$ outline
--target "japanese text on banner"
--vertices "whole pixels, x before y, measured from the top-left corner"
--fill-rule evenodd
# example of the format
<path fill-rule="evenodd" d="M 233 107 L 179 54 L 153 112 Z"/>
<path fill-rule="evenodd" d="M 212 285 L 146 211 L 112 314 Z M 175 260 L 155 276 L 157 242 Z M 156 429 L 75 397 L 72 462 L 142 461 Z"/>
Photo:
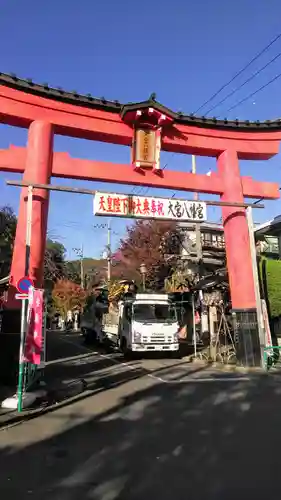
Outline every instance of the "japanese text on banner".
<path fill-rule="evenodd" d="M 206 220 L 206 207 L 205 203 L 181 200 L 151 197 L 146 197 L 127 195 L 121 195 L 105 193 L 96 193 L 94 201 L 94 213 L 97 215 L 111 215 L 141 218 L 156 218 L 178 220 L 202 221 Z"/>
<path fill-rule="evenodd" d="M 138 216 L 148 216 L 148 217 L 157 215 L 160 216 L 164 216 L 163 203 L 159 200 L 153 198 L 151 199 L 141 197 L 127 196 L 126 197 L 111 195 L 106 196 L 99 196 L 99 202 L 98 213 L 109 213 L 132 216 L 133 215 Z"/>

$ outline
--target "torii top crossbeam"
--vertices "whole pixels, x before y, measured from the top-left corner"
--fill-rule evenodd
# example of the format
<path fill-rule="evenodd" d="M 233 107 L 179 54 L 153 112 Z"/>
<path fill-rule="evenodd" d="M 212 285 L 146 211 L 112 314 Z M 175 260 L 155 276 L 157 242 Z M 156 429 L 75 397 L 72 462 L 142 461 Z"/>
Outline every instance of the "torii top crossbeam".
<path fill-rule="evenodd" d="M 278 152 L 281 135 L 281 119 L 262 122 L 220 120 L 215 118 L 199 117 L 172 111 L 152 98 L 146 101 L 139 103 L 122 104 L 117 101 L 109 101 L 104 98 L 96 99 L 89 94 L 85 96 L 74 91 L 68 92 L 59 88 L 51 88 L 48 84 L 38 85 L 29 80 L 23 80 L 15 76 L 11 76 L 0 73 L 0 110 L 1 122 L 10 125 L 29 128 L 30 123 L 36 120 L 48 121 L 54 125 L 54 132 L 63 135 L 131 146 L 133 135 L 132 123 L 136 117 L 136 112 L 149 109 L 154 109 L 164 116 L 167 124 L 162 135 L 161 149 L 178 153 L 193 154 L 208 156 L 216 156 L 226 149 L 232 148 L 236 151 L 240 159 L 268 159 Z"/>

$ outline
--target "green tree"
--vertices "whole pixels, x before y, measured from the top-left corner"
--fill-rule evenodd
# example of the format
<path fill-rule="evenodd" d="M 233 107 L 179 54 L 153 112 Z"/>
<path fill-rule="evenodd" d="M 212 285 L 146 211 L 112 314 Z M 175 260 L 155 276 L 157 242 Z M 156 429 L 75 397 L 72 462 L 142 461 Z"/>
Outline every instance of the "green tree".
<path fill-rule="evenodd" d="M 12 208 L 8 206 L 5 206 L 0 209 L 0 273 L 1 277 L 5 277 L 10 273 L 15 235 L 16 233 L 17 218 Z M 65 274 L 65 255 L 66 251 L 63 245 L 59 242 L 47 239 L 44 263 L 44 279 L 46 284 L 52 287 L 54 280 L 64 276 Z"/>
<path fill-rule="evenodd" d="M 9 275 L 12 257 L 13 252 L 13 248 L 15 235 L 17 222 L 17 218 L 12 208 L 8 206 L 3 206 L 0 210 L 0 276 L 5 277 Z"/>
<path fill-rule="evenodd" d="M 84 288 L 91 288 L 104 283 L 106 272 L 106 261 L 102 259 L 94 259 L 85 257 L 87 258 L 83 258 Z M 81 284 L 81 265 L 80 260 L 75 260 L 73 261 L 67 261 L 65 264 L 65 276 L 72 281 L 78 284 Z"/>
<path fill-rule="evenodd" d="M 60 242 L 54 241 L 47 239 L 46 246 L 44 262 L 44 280 L 45 284 L 48 288 L 52 288 L 54 281 L 65 276 L 65 255 L 66 251 L 64 246 Z"/>
<path fill-rule="evenodd" d="M 269 312 L 272 319 L 281 315 L 281 261 L 277 260 L 263 258 L 260 262 L 260 272 L 263 292 L 268 301 L 270 310 Z"/>

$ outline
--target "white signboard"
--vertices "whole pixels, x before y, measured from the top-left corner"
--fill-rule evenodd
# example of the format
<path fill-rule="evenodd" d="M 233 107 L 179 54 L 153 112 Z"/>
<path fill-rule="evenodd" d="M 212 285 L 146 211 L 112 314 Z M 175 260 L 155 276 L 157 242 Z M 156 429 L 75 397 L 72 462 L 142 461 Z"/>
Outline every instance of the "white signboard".
<path fill-rule="evenodd" d="M 117 194 L 97 192 L 94 198 L 94 214 L 100 216 L 111 216 L 150 219 L 175 220 L 198 222 L 202 222 L 206 220 L 206 204 L 199 201 L 191 201 L 179 200 L 174 198 L 166 199 L 168 198 L 149 197 L 121 194 Z"/>

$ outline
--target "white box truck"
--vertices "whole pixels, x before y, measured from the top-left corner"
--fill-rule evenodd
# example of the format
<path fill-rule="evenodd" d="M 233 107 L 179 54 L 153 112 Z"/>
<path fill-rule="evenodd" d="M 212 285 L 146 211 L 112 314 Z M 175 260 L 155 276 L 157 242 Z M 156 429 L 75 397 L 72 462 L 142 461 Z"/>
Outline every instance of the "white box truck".
<path fill-rule="evenodd" d="M 108 313 L 103 315 L 101 330 L 101 340 L 108 339 L 120 348 L 126 356 L 131 353 L 158 352 L 179 352 L 179 324 L 177 318 L 176 308 L 169 299 L 167 294 L 142 293 L 126 299 L 119 301 L 115 309 L 111 306 Z"/>

